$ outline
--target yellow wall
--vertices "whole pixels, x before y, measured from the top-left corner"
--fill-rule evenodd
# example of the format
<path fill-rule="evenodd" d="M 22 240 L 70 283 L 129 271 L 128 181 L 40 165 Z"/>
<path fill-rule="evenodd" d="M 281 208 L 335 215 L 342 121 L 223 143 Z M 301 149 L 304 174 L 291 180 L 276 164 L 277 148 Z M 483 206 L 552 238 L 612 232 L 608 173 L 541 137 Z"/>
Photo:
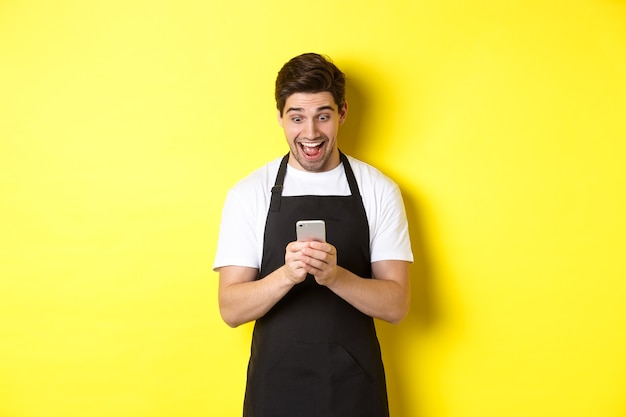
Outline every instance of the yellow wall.
<path fill-rule="evenodd" d="M 211 271 L 222 202 L 229 187 L 250 170 L 287 151 L 274 115 L 273 80 L 281 64 L 307 50 L 327 53 L 348 73 L 351 113 L 343 134 L 342 149 L 381 168 L 401 185 L 406 201 L 418 263 L 413 266 L 414 302 L 410 316 L 398 327 L 378 323 L 388 372 L 392 414 L 396 417 L 625 417 L 626 411 L 626 262 L 624 238 L 626 230 L 626 4 L 623 0 L 537 1 L 327 1 L 300 3 L 284 1 L 146 1 L 0 0 L 0 417 L 101 417 L 240 416 L 251 325 L 232 330 L 220 321 L 216 303 L 217 275 Z"/>

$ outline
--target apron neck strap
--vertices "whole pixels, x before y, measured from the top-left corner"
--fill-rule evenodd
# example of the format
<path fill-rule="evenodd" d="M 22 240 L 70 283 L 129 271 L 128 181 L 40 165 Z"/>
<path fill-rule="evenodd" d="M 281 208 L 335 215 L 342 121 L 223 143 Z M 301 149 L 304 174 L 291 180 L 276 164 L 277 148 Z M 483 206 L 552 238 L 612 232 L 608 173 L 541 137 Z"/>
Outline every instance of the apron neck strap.
<path fill-rule="evenodd" d="M 282 193 L 283 185 L 287 167 L 289 157 L 289 153 L 283 157 L 280 164 L 277 176 L 276 175 L 275 183 L 271 190 L 270 211 L 280 211 L 280 204 Z"/>
<path fill-rule="evenodd" d="M 344 169 L 351 193 L 353 197 L 357 197 L 361 198 L 360 192 L 353 171 L 346 155 L 339 150 L 340 159 L 343 164 Z"/>

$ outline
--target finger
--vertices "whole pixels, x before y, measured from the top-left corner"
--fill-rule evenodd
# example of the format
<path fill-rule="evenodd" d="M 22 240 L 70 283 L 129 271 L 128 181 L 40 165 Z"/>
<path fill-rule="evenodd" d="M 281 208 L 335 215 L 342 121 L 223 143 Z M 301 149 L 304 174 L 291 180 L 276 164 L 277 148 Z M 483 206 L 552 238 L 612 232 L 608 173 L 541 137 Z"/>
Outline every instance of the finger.
<path fill-rule="evenodd" d="M 323 260 L 313 258 L 309 258 L 306 262 L 306 266 L 307 272 L 313 275 L 322 275 L 327 274 L 331 267 L 328 263 Z"/>
<path fill-rule="evenodd" d="M 331 255 L 325 252 L 315 251 L 310 254 L 310 260 L 312 261 L 308 262 L 320 270 L 333 267 L 336 263 L 336 256 Z"/>
<path fill-rule="evenodd" d="M 336 250 L 334 246 L 326 242 L 312 241 L 309 246 L 310 248 L 324 252 L 331 254 L 337 253 L 336 252 Z"/>

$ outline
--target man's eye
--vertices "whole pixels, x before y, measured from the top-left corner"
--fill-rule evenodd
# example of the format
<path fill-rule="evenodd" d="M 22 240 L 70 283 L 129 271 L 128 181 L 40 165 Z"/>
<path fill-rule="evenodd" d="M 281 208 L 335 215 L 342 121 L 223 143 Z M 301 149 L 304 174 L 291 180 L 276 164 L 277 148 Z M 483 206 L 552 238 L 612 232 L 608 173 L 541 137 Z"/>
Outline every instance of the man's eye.
<path fill-rule="evenodd" d="M 298 123 L 302 121 L 302 118 L 298 117 L 294 117 L 293 119 L 292 117 L 292 121 Z"/>
<path fill-rule="evenodd" d="M 331 117 L 327 115 L 320 115 L 319 118 L 319 120 L 325 121 L 329 119 Z"/>

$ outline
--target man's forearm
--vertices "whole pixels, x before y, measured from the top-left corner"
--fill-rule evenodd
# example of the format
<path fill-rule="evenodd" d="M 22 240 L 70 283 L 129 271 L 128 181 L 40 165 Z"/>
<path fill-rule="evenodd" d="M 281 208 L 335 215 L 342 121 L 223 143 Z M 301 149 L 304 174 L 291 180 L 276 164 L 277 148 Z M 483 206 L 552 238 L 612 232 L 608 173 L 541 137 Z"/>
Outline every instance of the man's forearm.
<path fill-rule="evenodd" d="M 258 319 L 267 313 L 295 284 L 284 275 L 283 266 L 260 280 L 256 280 L 256 274 L 255 270 L 247 271 L 248 277 L 245 281 L 233 278 L 233 274 L 242 274 L 241 267 L 225 267 L 220 270 L 219 306 L 222 318 L 229 326 L 234 327 Z M 252 271 L 254 271 L 255 276 L 252 278 Z"/>
<path fill-rule="evenodd" d="M 408 312 L 410 304 L 410 292 L 408 276 L 408 263 L 393 265 L 391 270 L 387 269 L 388 273 L 393 273 L 402 275 L 401 279 L 378 279 L 374 278 L 370 279 L 362 278 L 341 267 L 337 277 L 328 287 L 339 296 L 363 313 L 372 317 L 396 324 L 402 320 Z"/>

